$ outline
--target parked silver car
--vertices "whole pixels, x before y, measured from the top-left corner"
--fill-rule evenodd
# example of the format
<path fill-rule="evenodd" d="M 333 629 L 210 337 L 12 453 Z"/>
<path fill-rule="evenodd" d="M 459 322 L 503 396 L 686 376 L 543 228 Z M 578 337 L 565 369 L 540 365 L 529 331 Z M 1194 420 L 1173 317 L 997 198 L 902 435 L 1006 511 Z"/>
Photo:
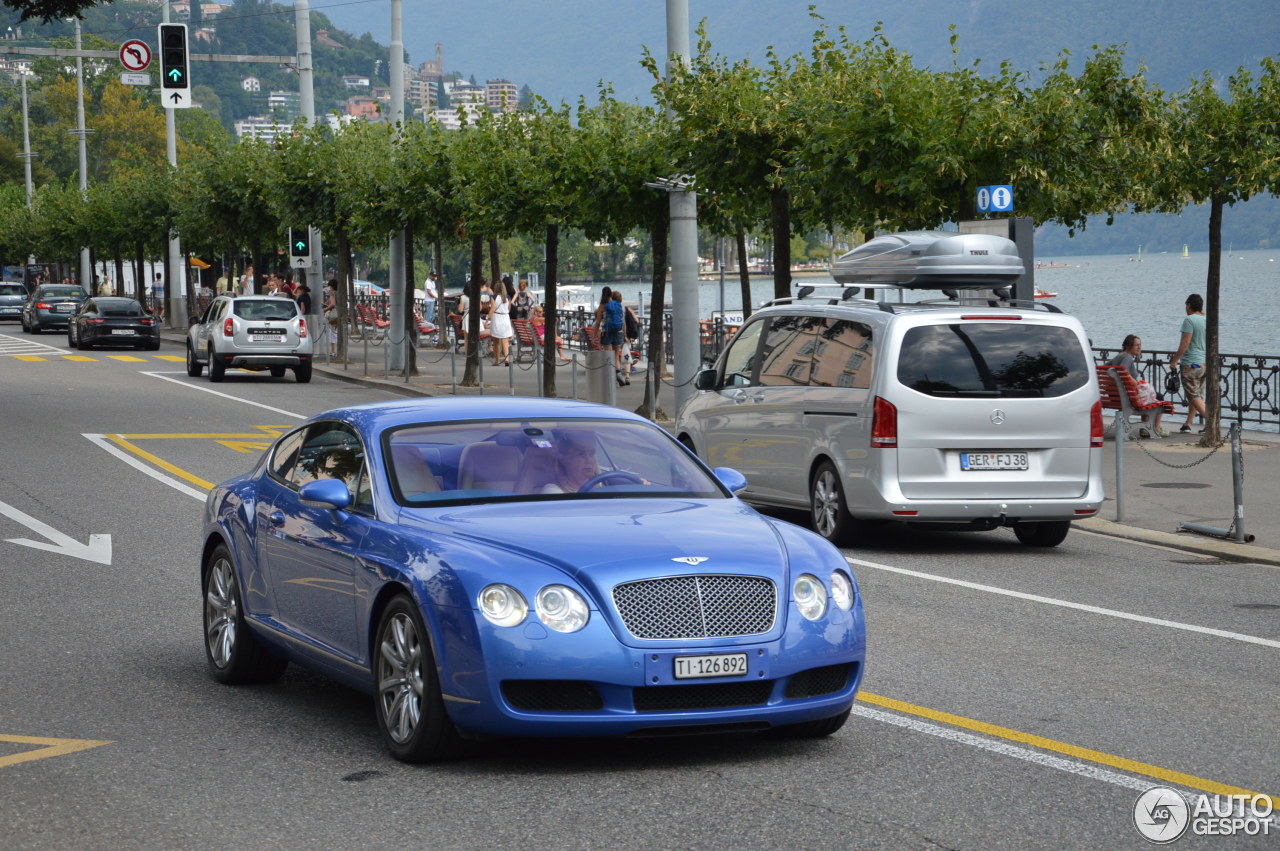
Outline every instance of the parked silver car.
<path fill-rule="evenodd" d="M 310 382 L 312 374 L 313 338 L 306 319 L 292 299 L 270 296 L 219 296 L 213 300 L 201 315 L 192 319 L 187 340 L 187 373 L 197 378 L 208 365 L 210 381 L 221 382 L 228 367 L 255 371 L 269 370 L 273 377 L 282 377 L 287 369 L 292 369 L 299 384 Z"/>
<path fill-rule="evenodd" d="M 1093 515 L 1102 507 L 1101 455 L 1103 423 L 1095 372 L 1084 329 L 1077 319 L 1057 311 L 1007 306 L 986 298 L 974 306 L 943 303 L 880 303 L 851 297 L 795 299 L 755 312 L 725 349 L 714 368 L 696 375 L 697 394 L 680 410 L 673 433 L 711 466 L 732 466 L 747 476 L 743 499 L 757 504 L 809 509 L 815 530 L 836 543 L 849 543 L 863 520 L 894 521 L 916 525 L 981 531 L 1009 525 L 1023 544 L 1054 547 L 1066 537 L 1072 520 Z"/>
<path fill-rule="evenodd" d="M 27 290 L 22 283 L 0 282 L 0 320 L 10 320 L 21 321 L 22 308 L 27 296 Z"/>

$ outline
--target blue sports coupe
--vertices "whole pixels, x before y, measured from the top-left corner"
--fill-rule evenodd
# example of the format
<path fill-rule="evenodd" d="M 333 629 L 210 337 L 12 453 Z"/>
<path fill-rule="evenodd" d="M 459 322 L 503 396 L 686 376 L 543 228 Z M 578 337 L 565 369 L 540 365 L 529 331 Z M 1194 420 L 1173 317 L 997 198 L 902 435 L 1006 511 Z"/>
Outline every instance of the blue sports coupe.
<path fill-rule="evenodd" d="M 732 495 L 746 480 L 730 468 L 709 469 L 660 427 L 618 408 L 556 399 L 482 397 L 407 400 L 342 408 L 317 415 L 278 439 L 250 472 L 216 486 L 207 499 L 201 572 L 205 645 L 213 676 L 229 684 L 277 679 L 291 661 L 374 696 L 376 720 L 392 756 L 412 763 L 458 755 L 466 739 L 484 736 L 645 736 L 750 731 L 805 737 L 827 736 L 844 725 L 863 673 L 866 637 L 860 593 L 847 561 L 828 541 L 795 525 L 763 516 Z"/>

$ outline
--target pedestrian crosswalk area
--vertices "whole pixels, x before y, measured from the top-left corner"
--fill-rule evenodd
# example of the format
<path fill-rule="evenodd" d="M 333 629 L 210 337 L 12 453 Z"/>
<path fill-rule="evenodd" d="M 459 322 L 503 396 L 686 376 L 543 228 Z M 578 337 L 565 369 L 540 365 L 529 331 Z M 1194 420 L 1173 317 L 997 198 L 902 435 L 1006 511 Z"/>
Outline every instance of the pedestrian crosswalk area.
<path fill-rule="evenodd" d="M 185 356 L 159 354 L 148 352 L 132 352 L 101 350 L 77 351 L 42 342 L 36 338 L 4 334 L 0 334 L 0 361 L 31 363 L 58 361 L 85 363 L 114 361 L 128 363 L 173 362 L 185 362 Z"/>

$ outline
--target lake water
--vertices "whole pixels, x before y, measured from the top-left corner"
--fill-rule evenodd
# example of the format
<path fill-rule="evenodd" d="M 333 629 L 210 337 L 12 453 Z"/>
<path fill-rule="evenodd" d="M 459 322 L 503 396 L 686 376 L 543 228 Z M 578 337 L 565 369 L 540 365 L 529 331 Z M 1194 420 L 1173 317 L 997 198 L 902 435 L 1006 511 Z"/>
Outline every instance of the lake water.
<path fill-rule="evenodd" d="M 1051 303 L 1081 319 L 1095 346 L 1118 349 L 1126 333 L 1139 334 L 1146 350 L 1175 350 L 1179 342 L 1185 299 L 1191 292 L 1206 294 L 1208 253 L 1192 253 L 1187 259 L 1176 253 L 1144 255 L 1141 262 L 1123 255 L 1078 256 L 1055 260 L 1040 258 L 1042 263 L 1061 262 L 1065 267 L 1036 269 L 1035 284 L 1059 295 Z M 1260 250 L 1223 254 L 1221 280 L 1220 351 L 1224 354 L 1280 356 L 1280 250 Z M 707 317 L 721 306 L 719 280 L 700 282 L 700 316 Z M 726 274 L 722 306 L 728 311 L 741 310 L 740 287 L 736 276 Z M 752 276 L 752 300 L 757 305 L 773 296 L 773 283 L 770 277 Z M 620 284 L 626 302 L 640 301 L 649 306 L 649 285 Z M 794 281 L 833 283 L 827 275 L 796 273 Z M 925 290 L 915 297 L 909 292 L 905 300 L 933 297 Z"/>

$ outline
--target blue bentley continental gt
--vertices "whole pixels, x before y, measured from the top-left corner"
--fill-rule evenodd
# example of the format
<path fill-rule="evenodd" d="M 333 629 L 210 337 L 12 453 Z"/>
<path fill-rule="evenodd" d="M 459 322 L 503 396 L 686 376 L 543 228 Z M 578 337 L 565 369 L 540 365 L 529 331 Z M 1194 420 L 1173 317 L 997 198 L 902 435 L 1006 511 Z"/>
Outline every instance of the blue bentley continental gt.
<path fill-rule="evenodd" d="M 317 415 L 277 440 L 250 472 L 216 486 L 207 499 L 201 572 L 205 645 L 212 674 L 225 683 L 269 682 L 293 662 L 374 696 L 376 720 L 393 757 L 412 763 L 457 756 L 466 739 L 482 736 L 644 736 L 750 731 L 814 738 L 835 733 L 848 717 L 866 662 L 863 610 L 856 580 L 840 552 L 817 534 L 756 512 L 733 495 L 746 481 L 731 468 L 708 469 L 665 431 L 638 416 L 608 406 L 554 399 L 484 397 L 405 400 L 343 408 Z"/>

